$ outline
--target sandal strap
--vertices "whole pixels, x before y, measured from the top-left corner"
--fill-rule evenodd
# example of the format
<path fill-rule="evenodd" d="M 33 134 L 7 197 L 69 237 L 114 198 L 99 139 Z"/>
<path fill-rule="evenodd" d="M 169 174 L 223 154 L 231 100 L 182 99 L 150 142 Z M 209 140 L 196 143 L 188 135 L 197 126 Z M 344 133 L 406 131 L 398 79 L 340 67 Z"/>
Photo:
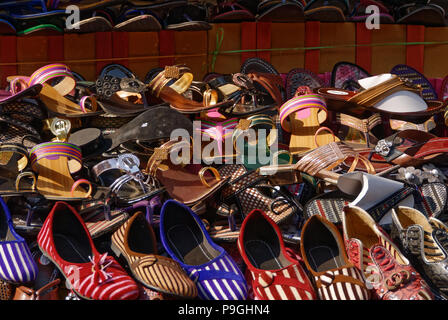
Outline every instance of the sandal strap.
<path fill-rule="evenodd" d="M 82 155 L 80 147 L 70 143 L 66 142 L 49 142 L 45 143 L 39 144 L 32 148 L 29 156 L 32 168 L 34 169 L 39 160 L 43 158 L 53 158 L 62 156 L 67 158 L 71 160 L 74 160 L 82 164 Z"/>
<path fill-rule="evenodd" d="M 280 88 L 283 87 L 283 81 L 281 76 L 273 74 L 267 73 L 254 73 L 256 72 L 247 74 L 247 75 L 252 81 L 260 84 L 269 94 L 275 101 L 276 107 L 278 107 L 282 104 L 283 100 L 282 94 Z"/>
<path fill-rule="evenodd" d="M 17 153 L 23 156 L 22 157 L 17 163 L 18 171 L 19 172 L 23 171 L 27 166 L 29 162 L 28 153 L 27 149 L 24 146 L 16 144 L 4 144 L 0 145 L 0 158 L 1 160 L 1 155 L 4 151 L 5 152 Z"/>
<path fill-rule="evenodd" d="M 393 74 L 392 78 L 377 85 L 369 89 L 360 92 L 355 95 L 348 100 L 351 103 L 368 107 L 370 107 L 374 105 L 378 102 L 396 92 L 405 90 L 406 91 L 411 91 L 421 96 L 421 88 L 417 88 L 409 82 Z"/>
<path fill-rule="evenodd" d="M 302 157 L 296 165 L 298 171 L 304 172 L 312 176 L 314 176 L 322 170 L 330 170 L 338 165 L 348 158 L 352 157 L 355 159 L 349 171 L 353 171 L 355 169 L 358 162 L 360 160 L 365 164 L 366 168 L 369 173 L 375 172 L 373 166 L 370 161 L 363 157 L 348 146 L 341 142 L 333 142 L 315 149 Z"/>
<path fill-rule="evenodd" d="M 73 75 L 67 65 L 61 64 L 56 63 L 54 64 L 50 64 L 36 70 L 30 77 L 28 84 L 30 86 L 37 84 L 43 84 L 55 78 L 63 77 L 63 80 L 57 84 L 52 87 L 63 96 L 68 94 L 75 88 L 76 82 Z"/>
<path fill-rule="evenodd" d="M 336 118 L 336 123 L 350 127 L 358 130 L 364 133 L 369 133 L 373 128 L 382 123 L 382 119 L 380 114 L 376 113 L 366 119 L 360 119 L 356 117 L 347 114 L 337 113 Z"/>
<path fill-rule="evenodd" d="M 289 116 L 299 111 L 307 109 L 314 108 L 321 110 L 320 112 L 324 112 L 325 117 L 319 116 L 319 123 L 323 123 L 326 119 L 328 113 L 325 101 L 320 95 L 314 94 L 308 94 L 295 97 L 289 100 L 281 106 L 279 116 L 280 122 L 283 129 L 288 132 L 292 132 L 288 120 Z"/>
<path fill-rule="evenodd" d="M 186 145 L 187 141 L 182 141 L 170 140 L 159 147 L 154 149 L 154 152 L 148 161 L 146 166 L 145 173 L 153 177 L 156 177 L 157 168 L 163 161 L 168 160 L 170 152 L 175 148 L 181 148 Z M 190 147 L 190 145 L 187 146 Z"/>
<path fill-rule="evenodd" d="M 148 85 L 149 91 L 159 98 L 160 93 L 164 87 L 170 83 L 174 79 L 176 81 L 168 86 L 180 94 L 184 93 L 190 86 L 193 80 L 193 76 L 190 69 L 186 66 L 182 65 L 175 65 L 173 66 L 166 66 L 165 69 L 155 76 Z"/>

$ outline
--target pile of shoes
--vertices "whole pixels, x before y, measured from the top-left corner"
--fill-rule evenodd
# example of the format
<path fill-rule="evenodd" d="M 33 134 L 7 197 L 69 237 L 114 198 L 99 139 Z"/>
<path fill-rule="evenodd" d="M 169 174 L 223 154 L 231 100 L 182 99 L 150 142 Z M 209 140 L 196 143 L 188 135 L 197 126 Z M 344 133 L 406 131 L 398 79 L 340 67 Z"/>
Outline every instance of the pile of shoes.
<path fill-rule="evenodd" d="M 109 300 L 174 300 L 179 299 L 232 300 L 445 300 L 448 293 L 447 159 L 448 139 L 445 134 L 443 91 L 438 95 L 431 81 L 407 65 L 398 65 L 388 73 L 373 76 L 358 66 L 344 61 L 335 65 L 330 78 L 297 68 L 284 75 L 263 59 L 250 58 L 236 74 L 209 74 L 196 81 L 188 65 L 176 65 L 150 70 L 143 80 L 123 65 L 111 64 L 103 68 L 97 79 L 86 80 L 61 63 L 45 65 L 30 75 L 11 76 L 0 96 L 0 300 L 37 300 L 82 299 Z"/>
<path fill-rule="evenodd" d="M 296 22 L 311 21 L 334 22 L 359 22 L 364 21 L 375 12 L 380 23 L 414 24 L 430 26 L 446 26 L 446 12 L 448 8 L 448 2 L 444 0 L 416 1 L 412 3 L 402 0 L 331 0 L 327 1 L 315 0 L 289 0 L 285 1 L 271 0 L 124 0 L 107 0 L 101 1 L 83 0 L 79 1 L 57 0 L 28 0 L 4 2 L 0 3 L 0 34 L 15 34 L 19 35 L 40 34 L 80 33 L 110 31 L 141 32 L 167 30 L 211 30 L 211 23 L 254 21 L 267 22 Z"/>

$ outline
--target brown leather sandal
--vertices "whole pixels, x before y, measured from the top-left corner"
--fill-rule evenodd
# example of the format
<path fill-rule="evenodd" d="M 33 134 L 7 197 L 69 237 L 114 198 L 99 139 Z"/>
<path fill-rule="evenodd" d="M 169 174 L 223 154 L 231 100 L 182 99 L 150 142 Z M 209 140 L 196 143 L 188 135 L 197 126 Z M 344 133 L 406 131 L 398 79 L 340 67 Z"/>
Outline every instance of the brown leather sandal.
<path fill-rule="evenodd" d="M 186 148 L 191 148 L 189 142 L 181 141 L 181 142 L 170 140 L 158 148 L 155 148 L 153 154 L 149 160 L 146 167 L 145 173 L 152 177 L 154 177 L 164 186 L 166 191 L 172 198 L 189 206 L 191 206 L 208 198 L 221 189 L 228 181 L 230 177 L 222 177 L 216 169 L 212 167 L 203 167 L 196 173 L 192 170 L 187 170 L 187 165 L 181 164 L 189 162 L 191 158 L 187 159 L 182 159 L 178 158 L 180 164 L 173 164 L 171 156 Z M 206 175 L 206 171 L 211 171 L 213 175 Z"/>
<path fill-rule="evenodd" d="M 413 86 L 410 82 L 395 75 L 387 74 L 362 80 L 378 85 L 369 85 L 369 88 L 359 92 L 355 92 L 341 89 L 331 88 L 319 88 L 314 90 L 325 98 L 329 110 L 356 115 L 362 115 L 367 111 L 377 112 L 386 114 L 395 119 L 401 119 L 405 120 L 422 118 L 431 116 L 442 111 L 444 103 L 440 101 L 426 101 L 421 97 L 422 91 L 421 87 Z M 401 106 L 396 105 L 397 98 L 402 99 L 405 97 Z M 394 106 L 392 111 L 390 99 L 393 95 L 395 99 L 393 102 Z M 414 106 L 409 110 L 409 101 L 413 101 Z M 422 109 L 426 102 L 426 109 Z M 394 110 L 405 109 L 400 112 Z M 401 93 L 400 97 L 396 96 Z"/>
<path fill-rule="evenodd" d="M 320 178 L 333 185 L 337 185 L 340 174 L 330 171 L 340 165 L 344 165 L 348 168 L 348 172 L 352 172 L 356 169 L 360 160 L 368 173 L 375 174 L 375 170 L 368 159 L 341 142 L 333 142 L 315 149 L 302 157 L 296 164 L 288 165 L 279 165 L 265 166 L 258 169 L 259 174 L 265 176 L 270 176 L 270 181 L 275 184 L 290 184 L 300 182 L 302 178 L 297 176 L 297 173 L 302 172 Z M 353 159 L 352 163 L 349 165 L 344 162 L 349 159 Z"/>

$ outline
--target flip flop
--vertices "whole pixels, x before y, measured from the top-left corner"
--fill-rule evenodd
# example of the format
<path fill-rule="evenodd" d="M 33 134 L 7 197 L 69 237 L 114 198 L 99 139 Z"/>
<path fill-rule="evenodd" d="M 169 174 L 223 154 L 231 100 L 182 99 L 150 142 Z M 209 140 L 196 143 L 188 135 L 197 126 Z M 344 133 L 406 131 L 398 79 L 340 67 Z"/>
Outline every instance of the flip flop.
<path fill-rule="evenodd" d="M 438 97 L 436 91 L 428 79 L 423 75 L 419 72 L 413 68 L 409 66 L 400 64 L 402 65 L 397 65 L 391 69 L 390 73 L 406 79 L 410 81 L 413 85 L 417 86 L 421 86 L 422 90 L 422 97 L 427 101 L 438 100 Z"/>
<path fill-rule="evenodd" d="M 50 24 L 42 24 L 40 25 L 34 26 L 17 32 L 18 37 L 19 36 L 27 36 L 31 35 L 36 36 L 45 36 L 60 35 L 64 33 L 64 30 L 60 28 L 57 26 Z"/>
<path fill-rule="evenodd" d="M 418 166 L 431 161 L 435 161 L 439 157 L 448 154 L 448 138 L 442 137 L 438 137 L 430 133 L 422 131 L 409 129 L 397 132 L 391 136 L 379 141 L 370 158 L 371 162 L 375 165 L 375 162 L 382 163 L 389 163 L 389 167 L 395 165 L 399 165 L 403 167 L 414 166 Z"/>
<path fill-rule="evenodd" d="M 279 118 L 281 123 L 282 129 L 291 134 L 289 149 L 292 154 L 297 154 L 301 155 L 320 146 L 339 141 L 334 135 L 330 129 L 325 127 L 320 127 L 323 122 L 325 122 L 328 113 L 325 102 L 321 96 L 314 94 L 306 94 L 297 96 L 287 101 L 280 109 Z"/>
<path fill-rule="evenodd" d="M 305 13 L 305 18 L 308 20 L 316 20 L 324 22 L 346 22 L 346 15 L 350 11 L 350 6 L 347 0 L 313 0 L 308 2 L 304 9 Z"/>
<path fill-rule="evenodd" d="M 17 76 L 13 76 L 6 78 L 10 83 L 11 90 L 13 94 L 26 91 L 38 84 L 42 87 L 38 96 L 47 109 L 51 112 L 64 117 L 85 117 L 99 114 L 103 111 L 96 111 L 97 105 L 95 96 L 86 96 L 80 99 L 78 104 L 69 99 L 69 94 L 76 88 L 76 82 L 68 67 L 63 64 L 50 64 L 35 71 L 30 77 Z M 53 86 L 48 83 L 51 79 L 62 78 L 62 80 Z M 87 110 L 88 106 L 92 110 Z"/>
<path fill-rule="evenodd" d="M 258 3 L 257 13 L 257 21 L 264 22 L 268 21 L 275 22 L 303 22 L 305 19 L 304 13 L 304 9 L 303 5 L 301 1 L 289 0 L 265 0 Z"/>
<path fill-rule="evenodd" d="M 71 174 L 79 171 L 82 166 L 82 159 L 80 147 L 69 143 L 61 142 L 48 142 L 37 145 L 31 149 L 30 154 L 31 167 L 38 175 L 36 186 L 39 193 L 49 200 L 78 201 L 89 198 L 92 192 L 92 185 L 88 180 L 84 179 L 73 180 Z M 89 186 L 88 192 L 78 187 L 83 184 Z"/>
<path fill-rule="evenodd" d="M 355 64 L 348 62 L 339 62 L 333 67 L 331 81 L 331 87 L 353 91 L 359 91 L 360 87 L 358 80 L 360 80 L 371 76 L 368 72 L 361 67 Z"/>
<path fill-rule="evenodd" d="M 148 14 L 143 14 L 130 18 L 114 26 L 113 31 L 134 32 L 149 32 L 158 31 L 162 30 L 162 26 L 158 20 L 154 15 Z"/>

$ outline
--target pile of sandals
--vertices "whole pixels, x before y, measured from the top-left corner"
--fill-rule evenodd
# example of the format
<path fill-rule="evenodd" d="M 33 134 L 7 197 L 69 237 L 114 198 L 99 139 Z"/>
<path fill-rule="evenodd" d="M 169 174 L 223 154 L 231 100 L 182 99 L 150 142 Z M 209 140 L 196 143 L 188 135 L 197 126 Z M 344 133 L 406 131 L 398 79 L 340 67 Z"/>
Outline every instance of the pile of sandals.
<path fill-rule="evenodd" d="M 433 81 L 406 65 L 398 65 L 388 73 L 372 75 L 355 64 L 339 62 L 328 76 L 297 68 L 284 75 L 263 59 L 251 58 L 244 62 L 239 73 L 229 74 L 210 73 L 198 81 L 186 64 L 151 69 L 143 80 L 123 65 L 111 64 L 103 68 L 97 79 L 87 80 L 61 63 L 47 64 L 29 75 L 9 76 L 7 86 L 0 94 L 0 300 L 52 300 L 75 299 L 115 300 L 175 300 L 182 299 L 227 300 L 446 300 L 448 289 L 447 161 L 448 147 L 444 88 L 435 88 Z"/>
<path fill-rule="evenodd" d="M 431 26 L 446 26 L 448 2 L 444 0 L 416 1 L 392 0 L 284 0 L 135 0 L 103 0 L 99 1 L 87 0 L 70 1 L 66 0 L 26 0 L 24 1 L 5 1 L 0 4 L 0 34 L 12 34 L 23 35 L 36 34 L 43 35 L 67 33 L 77 33 L 115 31 L 138 32 L 169 30 L 210 30 L 213 23 L 254 21 L 265 22 L 298 22 L 311 21 L 334 22 L 364 22 L 375 12 L 375 20 L 381 23 L 412 24 Z"/>

